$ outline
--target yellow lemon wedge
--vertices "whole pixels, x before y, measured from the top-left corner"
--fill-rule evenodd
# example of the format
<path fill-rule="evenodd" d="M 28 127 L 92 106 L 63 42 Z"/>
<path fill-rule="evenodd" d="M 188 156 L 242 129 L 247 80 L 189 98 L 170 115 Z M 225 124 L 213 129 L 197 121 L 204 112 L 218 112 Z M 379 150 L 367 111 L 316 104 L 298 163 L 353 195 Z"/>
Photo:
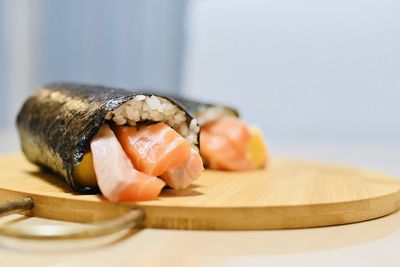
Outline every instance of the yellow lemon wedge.
<path fill-rule="evenodd" d="M 263 168 L 266 166 L 267 160 L 267 147 L 262 136 L 260 129 L 256 127 L 252 126 L 250 129 L 251 133 L 251 137 L 247 145 L 247 156 L 252 163 L 255 169 Z"/>
<path fill-rule="evenodd" d="M 83 186 L 89 186 L 93 187 L 97 186 L 97 180 L 94 168 L 92 154 L 91 152 L 86 152 L 83 157 L 80 163 L 76 166 L 74 170 L 73 175 L 76 180 L 76 182 Z"/>

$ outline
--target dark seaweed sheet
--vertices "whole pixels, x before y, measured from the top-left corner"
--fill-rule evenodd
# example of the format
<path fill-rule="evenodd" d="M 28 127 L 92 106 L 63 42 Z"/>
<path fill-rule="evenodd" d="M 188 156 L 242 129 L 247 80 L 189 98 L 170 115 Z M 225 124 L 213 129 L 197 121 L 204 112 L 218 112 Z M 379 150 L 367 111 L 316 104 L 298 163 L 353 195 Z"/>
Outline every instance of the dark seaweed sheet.
<path fill-rule="evenodd" d="M 197 101 L 180 95 L 169 95 L 170 98 L 172 98 L 186 108 L 187 111 L 194 117 L 196 117 L 199 111 L 200 111 L 204 108 L 213 107 L 219 107 L 225 109 L 230 112 L 237 117 L 239 117 L 239 113 L 236 108 L 229 106 L 220 104 Z"/>
<path fill-rule="evenodd" d="M 98 188 L 84 187 L 75 181 L 72 174 L 75 166 L 80 162 L 85 152 L 89 149 L 90 141 L 96 134 L 103 123 L 105 115 L 129 100 L 140 94 L 149 95 L 148 93 L 93 85 L 86 85 L 71 83 L 61 83 L 57 84 L 49 84 L 38 90 L 36 94 L 27 99 L 17 117 L 17 127 L 19 132 L 22 149 L 28 160 L 63 177 L 74 190 L 83 193 L 93 193 L 98 192 Z M 178 103 L 172 99 L 163 96 L 186 112 L 189 124 L 193 117 Z"/>

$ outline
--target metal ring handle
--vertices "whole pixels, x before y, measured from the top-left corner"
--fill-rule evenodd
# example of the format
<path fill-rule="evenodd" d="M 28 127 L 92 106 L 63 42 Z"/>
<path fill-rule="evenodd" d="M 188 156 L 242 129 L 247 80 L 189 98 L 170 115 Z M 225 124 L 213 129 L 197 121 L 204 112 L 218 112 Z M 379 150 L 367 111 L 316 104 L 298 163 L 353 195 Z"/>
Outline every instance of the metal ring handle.
<path fill-rule="evenodd" d="M 136 208 L 114 219 L 102 221 L 94 224 L 89 224 L 84 227 L 56 225 L 40 225 L 24 226 L 24 228 L 19 228 L 11 227 L 6 224 L 0 225 L 0 235 L 16 238 L 26 239 L 47 240 L 75 239 L 95 237 L 114 233 L 122 230 L 140 226 L 144 219 L 145 215 L 143 209 Z M 9 202 L 0 205 L 0 216 L 7 214 L 19 212 L 19 211 L 30 210 L 34 207 L 34 201 L 31 197 L 28 197 Z"/>

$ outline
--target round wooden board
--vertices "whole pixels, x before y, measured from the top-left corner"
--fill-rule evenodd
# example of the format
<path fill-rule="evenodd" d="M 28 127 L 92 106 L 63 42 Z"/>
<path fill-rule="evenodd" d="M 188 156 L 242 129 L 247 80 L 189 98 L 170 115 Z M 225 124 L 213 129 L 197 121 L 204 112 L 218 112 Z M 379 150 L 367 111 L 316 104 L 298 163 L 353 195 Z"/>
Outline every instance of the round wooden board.
<path fill-rule="evenodd" d="M 39 171 L 37 167 L 27 162 L 22 155 L 0 156 L 0 201 L 6 201 L 25 196 L 32 196 L 36 203 L 31 215 L 40 217 L 79 222 L 91 222 L 115 217 L 135 207 L 144 208 L 146 215 L 144 227 L 160 228 L 217 230 L 244 230 L 298 228 L 343 224 L 367 220 L 383 216 L 393 212 L 400 207 L 400 182 L 394 178 L 377 172 L 321 163 L 280 159 L 272 159 L 267 170 L 248 172 L 229 172 L 207 171 L 189 188 L 181 191 L 165 190 L 158 200 L 128 204 L 118 204 L 109 202 L 97 195 L 81 195 L 71 192 L 70 188 L 59 178 Z"/>

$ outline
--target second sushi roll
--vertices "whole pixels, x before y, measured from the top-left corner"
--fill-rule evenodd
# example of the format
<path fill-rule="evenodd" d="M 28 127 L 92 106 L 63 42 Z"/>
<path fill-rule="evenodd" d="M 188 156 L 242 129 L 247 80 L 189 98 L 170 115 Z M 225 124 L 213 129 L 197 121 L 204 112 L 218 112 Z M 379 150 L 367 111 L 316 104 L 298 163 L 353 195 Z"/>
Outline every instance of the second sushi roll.
<path fill-rule="evenodd" d="M 211 169 L 230 171 L 246 171 L 260 169 L 266 167 L 268 162 L 268 152 L 266 144 L 259 128 L 254 126 L 250 126 L 240 119 L 238 111 L 234 108 L 222 105 L 201 102 L 180 96 L 173 96 L 173 98 L 183 105 L 192 115 L 197 121 L 201 127 L 200 142 L 200 152 L 207 167 Z"/>

